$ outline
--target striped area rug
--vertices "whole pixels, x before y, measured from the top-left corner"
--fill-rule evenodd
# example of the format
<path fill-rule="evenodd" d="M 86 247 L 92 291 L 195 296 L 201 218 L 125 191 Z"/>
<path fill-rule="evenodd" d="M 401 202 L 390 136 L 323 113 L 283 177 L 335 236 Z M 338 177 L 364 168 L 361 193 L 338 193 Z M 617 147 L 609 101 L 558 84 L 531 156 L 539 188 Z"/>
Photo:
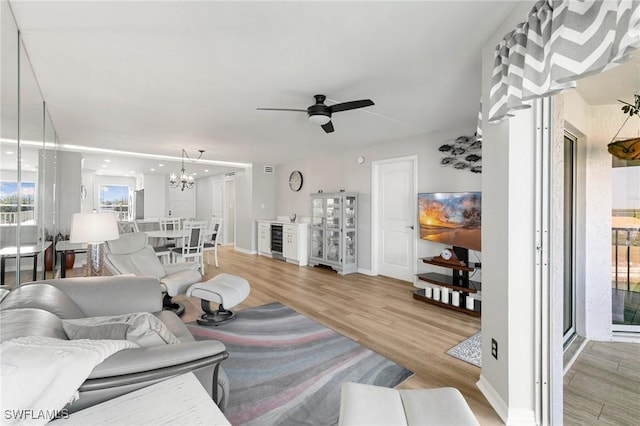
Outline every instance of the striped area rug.
<path fill-rule="evenodd" d="M 189 329 L 197 340 L 216 339 L 225 343 L 231 357 L 222 364 L 230 380 L 230 396 L 225 415 L 233 425 L 333 425 L 338 423 L 340 399 L 340 384 L 347 381 L 394 387 L 411 376 L 413 372 L 374 352 L 282 304 L 277 302 L 237 312 L 238 318 L 230 323 L 217 327 L 200 326 L 194 323 L 188 324 Z"/>

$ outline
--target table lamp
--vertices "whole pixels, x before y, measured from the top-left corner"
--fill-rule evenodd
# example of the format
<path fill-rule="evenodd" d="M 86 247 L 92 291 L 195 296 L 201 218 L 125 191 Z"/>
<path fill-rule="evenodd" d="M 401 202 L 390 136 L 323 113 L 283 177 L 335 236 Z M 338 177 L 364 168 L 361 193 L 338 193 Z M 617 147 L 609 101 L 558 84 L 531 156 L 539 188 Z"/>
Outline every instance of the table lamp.
<path fill-rule="evenodd" d="M 87 243 L 87 276 L 102 276 L 104 251 L 102 244 L 106 241 L 118 239 L 119 235 L 117 224 L 116 217 L 113 213 L 75 213 L 72 217 L 70 236 L 70 243 Z"/>

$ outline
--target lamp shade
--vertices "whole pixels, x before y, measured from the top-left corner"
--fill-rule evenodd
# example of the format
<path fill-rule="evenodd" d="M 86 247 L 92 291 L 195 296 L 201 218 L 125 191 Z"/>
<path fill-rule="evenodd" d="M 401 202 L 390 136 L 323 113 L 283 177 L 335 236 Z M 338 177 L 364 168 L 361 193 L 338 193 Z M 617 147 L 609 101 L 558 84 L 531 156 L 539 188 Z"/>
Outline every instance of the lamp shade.
<path fill-rule="evenodd" d="M 119 235 L 116 217 L 113 213 L 75 213 L 72 217 L 70 236 L 70 243 L 101 243 L 105 241 L 118 239 Z"/>

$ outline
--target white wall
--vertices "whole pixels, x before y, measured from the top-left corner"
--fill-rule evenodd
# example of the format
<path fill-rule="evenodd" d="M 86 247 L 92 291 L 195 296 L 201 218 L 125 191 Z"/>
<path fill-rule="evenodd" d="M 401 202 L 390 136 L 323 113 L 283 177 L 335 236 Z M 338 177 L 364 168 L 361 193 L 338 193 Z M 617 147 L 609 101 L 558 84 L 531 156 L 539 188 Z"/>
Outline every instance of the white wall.
<path fill-rule="evenodd" d="M 612 187 L 617 189 L 613 192 L 613 196 L 612 209 L 640 209 L 640 167 L 635 167 L 617 167 L 612 170 Z"/>
<path fill-rule="evenodd" d="M 498 342 L 498 359 L 494 359 L 489 350 L 483 350 L 481 378 L 477 385 L 506 424 L 535 424 L 535 382 L 534 313 L 535 299 L 533 295 L 535 270 L 535 171 L 533 110 L 517 112 L 516 117 L 495 124 L 483 123 L 483 178 L 482 182 L 483 210 L 482 226 L 483 278 L 482 347 L 491 348 L 491 338 Z M 504 35 L 525 19 L 534 2 L 523 2 L 518 5 L 512 14 L 489 39 L 482 50 L 483 67 L 482 76 L 483 117 L 488 117 L 490 85 L 493 68 L 495 47 Z"/>
<path fill-rule="evenodd" d="M 167 198 L 168 176 L 157 174 L 144 174 L 144 218 L 156 218 L 163 217 L 168 215 L 167 206 Z"/>
<path fill-rule="evenodd" d="M 64 234 L 68 234 L 70 229 L 72 214 L 81 212 L 81 154 L 67 151 L 58 151 L 56 155 L 56 228 Z"/>
<path fill-rule="evenodd" d="M 236 249 L 249 253 L 255 253 L 256 249 L 255 234 L 257 233 L 255 220 L 259 218 L 254 217 L 253 206 L 253 167 L 248 167 L 241 171 L 236 173 L 236 220 L 237 224 L 236 229 L 236 238 L 235 245 Z"/>
<path fill-rule="evenodd" d="M 86 192 L 86 198 L 81 201 L 81 213 L 89 213 L 98 208 L 98 206 L 96 203 L 95 194 L 98 190 L 95 185 L 95 171 L 86 169 L 82 171 L 82 185 L 84 185 Z"/>
<path fill-rule="evenodd" d="M 437 147 L 462 135 L 473 135 L 477 125 L 475 121 L 462 124 L 456 128 L 415 136 L 401 140 L 372 145 L 356 149 L 346 149 L 333 157 L 315 158 L 276 166 L 275 186 L 276 190 L 275 214 L 270 217 L 285 216 L 295 213 L 300 217 L 310 217 L 310 194 L 322 190 L 326 192 L 336 192 L 342 190 L 359 193 L 358 260 L 359 270 L 371 270 L 371 187 L 372 175 L 371 162 L 375 161 L 412 155 L 418 155 L 418 192 L 451 191 L 477 191 L 481 189 L 482 174 L 475 174 L 467 170 L 458 170 L 440 165 L 442 154 Z M 303 176 L 303 187 L 298 193 L 290 190 L 288 184 L 289 174 L 295 170 L 300 170 Z M 420 240 L 417 255 L 436 254 L 440 249 L 441 245 Z M 364 164 L 358 164 L 356 160 L 360 156 L 365 156 Z"/>

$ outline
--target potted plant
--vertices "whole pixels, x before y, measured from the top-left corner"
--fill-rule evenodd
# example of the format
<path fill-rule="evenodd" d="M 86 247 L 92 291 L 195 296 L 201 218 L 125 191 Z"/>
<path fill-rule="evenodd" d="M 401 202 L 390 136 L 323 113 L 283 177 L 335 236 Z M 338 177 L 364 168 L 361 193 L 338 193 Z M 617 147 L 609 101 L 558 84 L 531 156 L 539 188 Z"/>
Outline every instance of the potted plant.
<path fill-rule="evenodd" d="M 616 141 L 616 138 L 629 119 L 635 115 L 636 117 L 640 117 L 640 94 L 634 94 L 634 105 L 620 100 L 618 101 L 625 105 L 621 108 L 623 113 L 628 116 L 614 137 L 612 142 L 608 144 L 608 151 L 613 155 L 624 160 L 640 160 L 640 137 L 634 137 Z"/>

